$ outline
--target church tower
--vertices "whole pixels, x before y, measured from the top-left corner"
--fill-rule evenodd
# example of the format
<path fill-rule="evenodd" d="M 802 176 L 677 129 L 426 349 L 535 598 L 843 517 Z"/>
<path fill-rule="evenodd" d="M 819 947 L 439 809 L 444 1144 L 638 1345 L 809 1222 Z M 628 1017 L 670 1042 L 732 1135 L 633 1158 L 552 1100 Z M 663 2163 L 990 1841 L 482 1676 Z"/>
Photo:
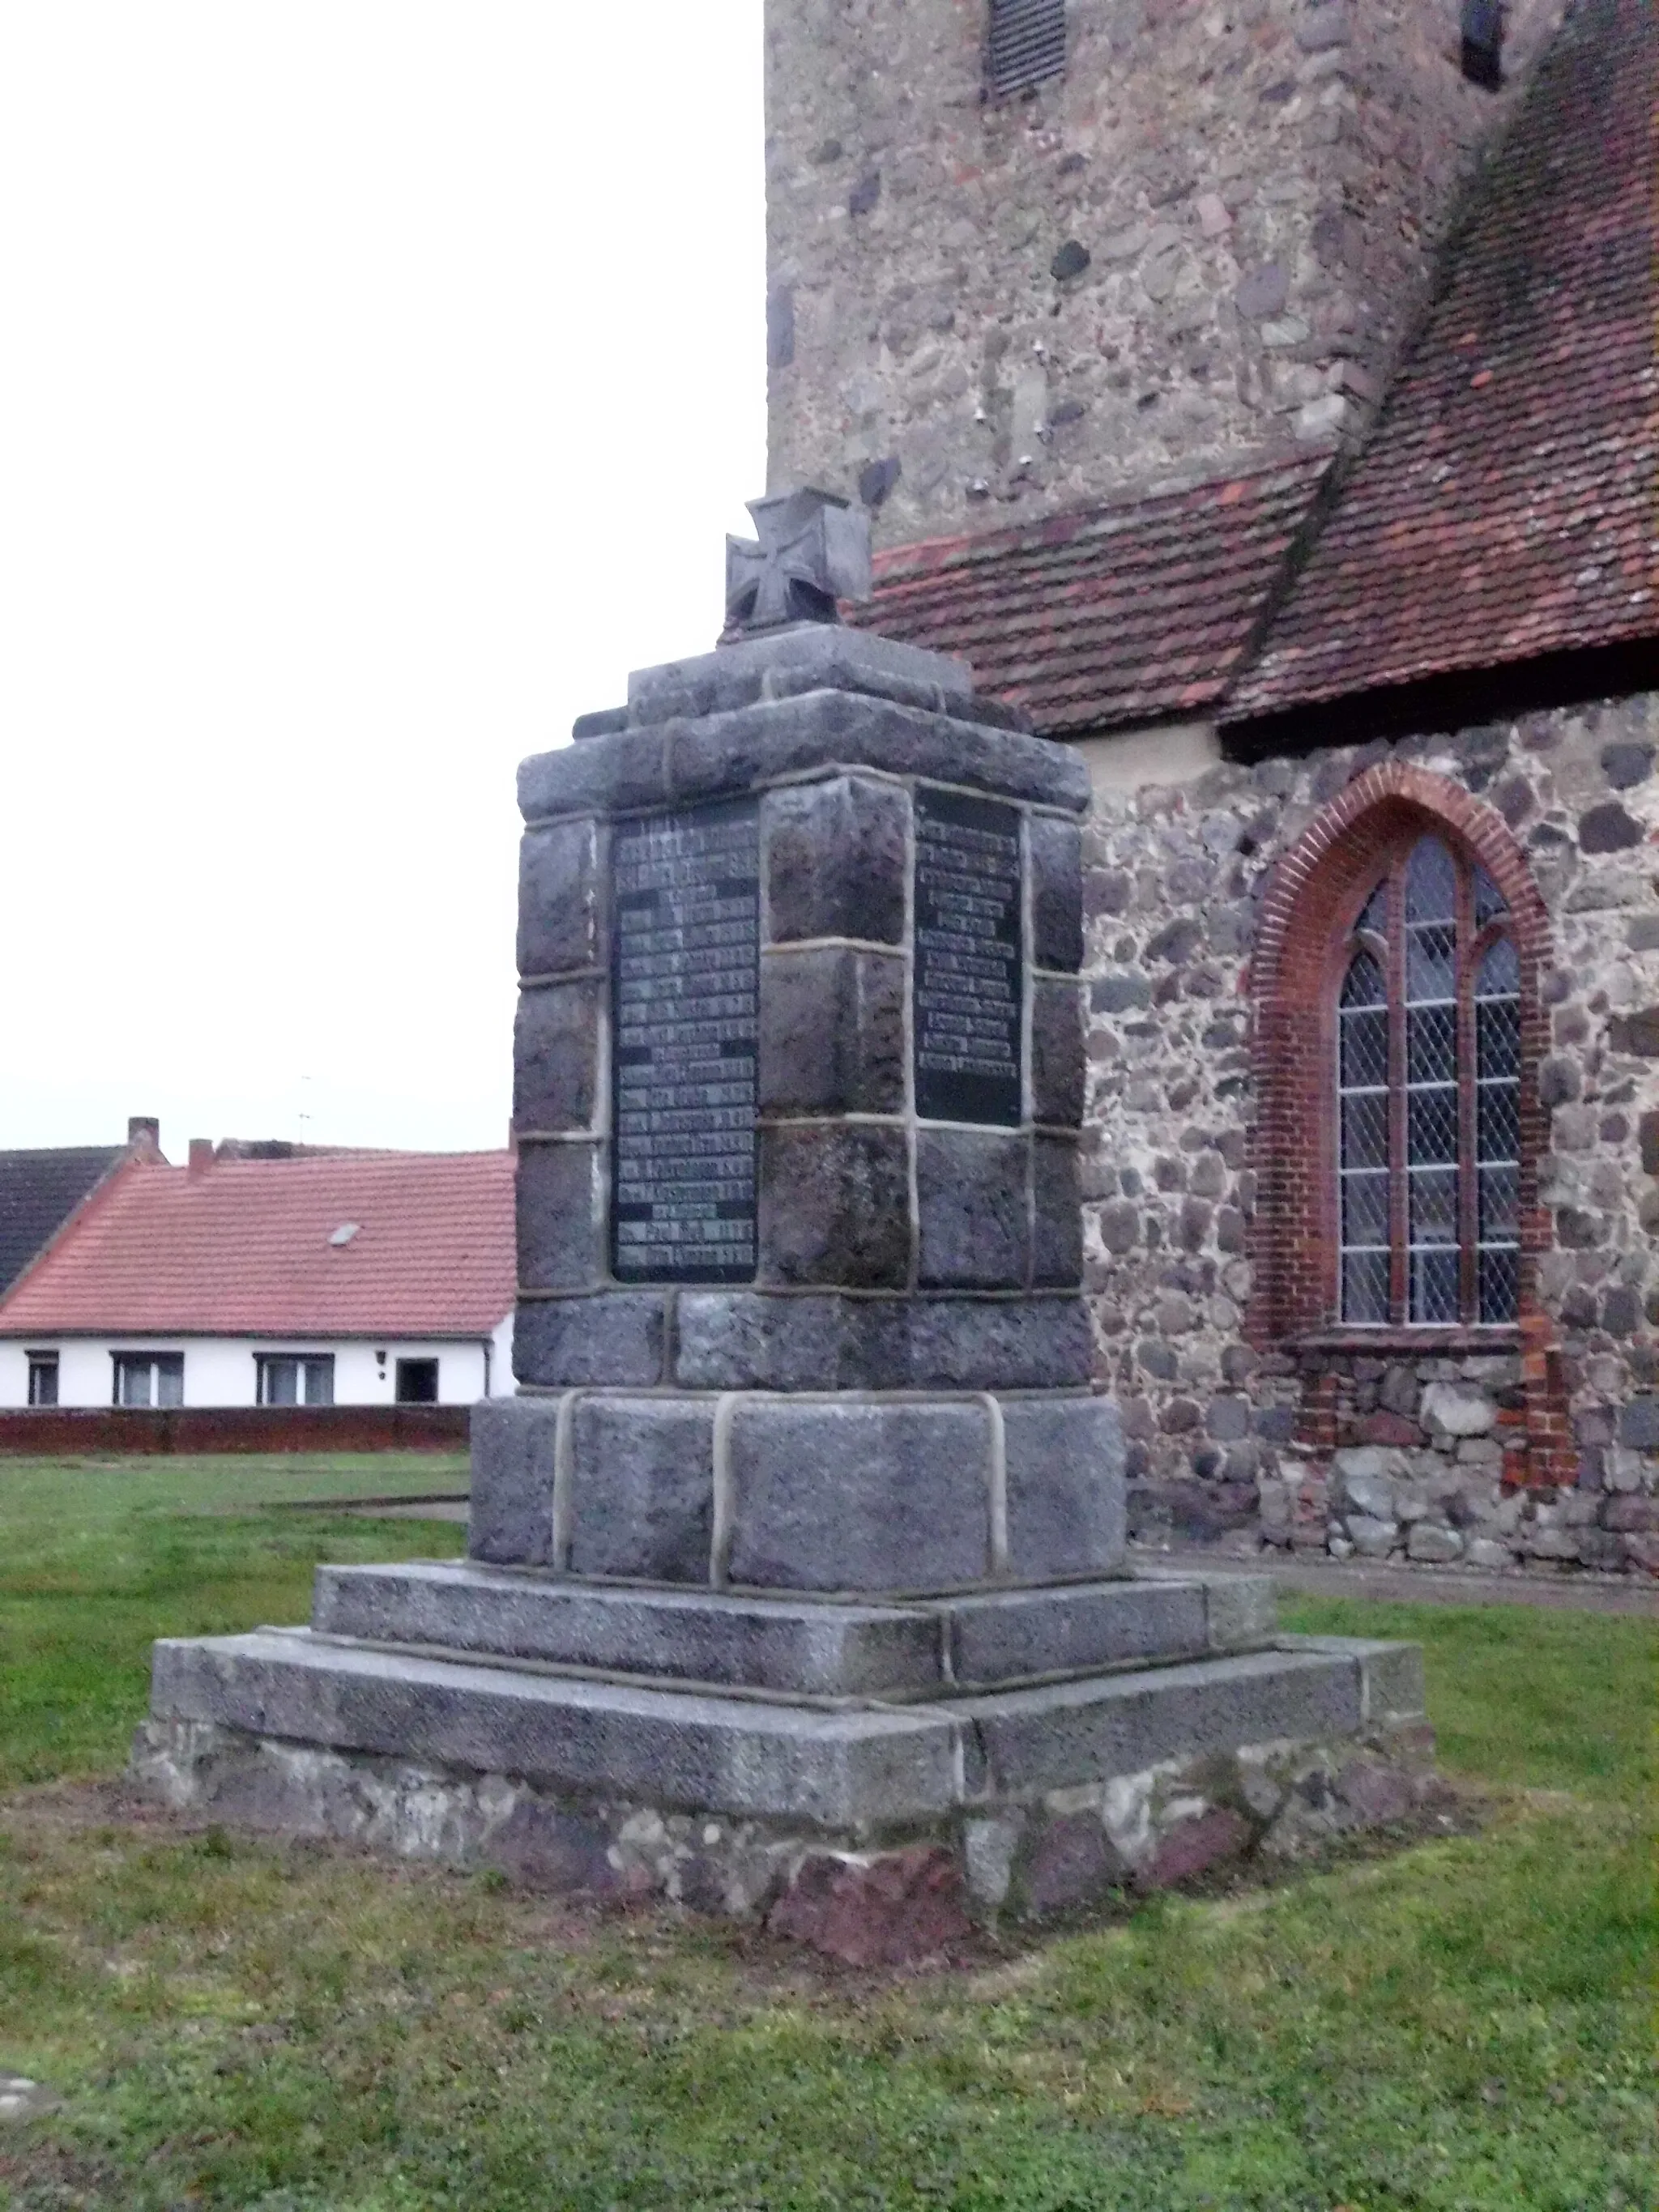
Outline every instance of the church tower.
<path fill-rule="evenodd" d="M 1506 9 L 1458 0 L 766 0 L 771 487 L 809 482 L 862 497 L 885 544 L 988 527 L 1334 449 L 1360 427 L 1419 310 L 1431 259 L 1458 206 L 1460 187 L 1562 13 L 1562 0 L 1513 0 Z"/>

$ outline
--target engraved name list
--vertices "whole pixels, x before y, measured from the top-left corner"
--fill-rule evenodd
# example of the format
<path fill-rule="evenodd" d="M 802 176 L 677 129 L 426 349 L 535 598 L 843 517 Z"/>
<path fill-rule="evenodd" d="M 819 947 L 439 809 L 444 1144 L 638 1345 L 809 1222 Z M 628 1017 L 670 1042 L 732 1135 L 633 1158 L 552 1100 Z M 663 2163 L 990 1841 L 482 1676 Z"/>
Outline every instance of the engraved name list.
<path fill-rule="evenodd" d="M 915 1054 L 916 1109 L 923 1117 L 1015 1126 L 1021 1121 L 1022 944 L 1022 879 L 1018 811 L 994 801 L 925 789 L 916 793 Z"/>
<path fill-rule="evenodd" d="M 750 1281 L 755 1273 L 757 1057 L 758 971 L 758 823 L 752 801 L 621 824 L 615 833 L 614 1093 L 613 1273 L 618 1279 L 699 1282 Z"/>

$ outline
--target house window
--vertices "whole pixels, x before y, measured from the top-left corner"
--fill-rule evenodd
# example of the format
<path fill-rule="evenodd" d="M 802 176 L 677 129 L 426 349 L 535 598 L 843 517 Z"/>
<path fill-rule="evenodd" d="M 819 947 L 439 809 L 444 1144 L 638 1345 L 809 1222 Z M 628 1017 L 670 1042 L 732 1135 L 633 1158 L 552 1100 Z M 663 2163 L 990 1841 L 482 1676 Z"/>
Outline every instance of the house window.
<path fill-rule="evenodd" d="M 395 1364 L 395 1399 L 400 1404 L 436 1404 L 439 1397 L 439 1360 L 434 1358 L 399 1358 Z"/>
<path fill-rule="evenodd" d="M 258 1402 L 263 1406 L 326 1406 L 334 1403 L 334 1355 L 275 1353 L 256 1355 L 258 1371 Z"/>
<path fill-rule="evenodd" d="M 1432 835 L 1399 847 L 1370 890 L 1345 947 L 1336 1018 L 1341 1319 L 1348 1324 L 1511 1323 L 1519 1308 L 1521 972 L 1509 915 L 1490 875 Z"/>
<path fill-rule="evenodd" d="M 59 1404 L 59 1355 L 56 1350 L 30 1350 L 26 1354 L 27 1364 L 27 1405 L 32 1407 L 54 1407 Z"/>
<path fill-rule="evenodd" d="M 114 1353 L 114 1405 L 125 1407 L 175 1407 L 183 1405 L 184 1354 L 172 1352 L 121 1352 Z"/>
<path fill-rule="evenodd" d="M 1066 55 L 1065 0 L 990 0 L 987 61 L 988 90 L 993 98 L 1002 98 L 1030 88 L 1063 72 Z"/>

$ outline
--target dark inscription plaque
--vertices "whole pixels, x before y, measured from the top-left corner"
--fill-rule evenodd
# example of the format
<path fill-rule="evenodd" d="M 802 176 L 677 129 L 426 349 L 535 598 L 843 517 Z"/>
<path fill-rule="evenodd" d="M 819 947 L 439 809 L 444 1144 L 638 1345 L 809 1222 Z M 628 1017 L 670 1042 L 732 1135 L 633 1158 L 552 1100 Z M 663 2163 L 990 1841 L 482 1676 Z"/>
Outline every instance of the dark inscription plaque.
<path fill-rule="evenodd" d="M 1018 811 L 996 802 L 943 792 L 919 790 L 916 795 L 915 1035 L 916 1110 L 925 1118 L 1015 1126 L 1022 1120 L 1022 881 Z"/>
<path fill-rule="evenodd" d="M 616 923 L 613 992 L 615 1160 L 612 1205 L 612 1267 L 617 1279 L 692 1282 L 750 1281 L 756 1269 L 756 1089 L 758 972 L 758 830 L 756 803 L 744 800 L 617 826 L 613 837 L 613 883 Z"/>

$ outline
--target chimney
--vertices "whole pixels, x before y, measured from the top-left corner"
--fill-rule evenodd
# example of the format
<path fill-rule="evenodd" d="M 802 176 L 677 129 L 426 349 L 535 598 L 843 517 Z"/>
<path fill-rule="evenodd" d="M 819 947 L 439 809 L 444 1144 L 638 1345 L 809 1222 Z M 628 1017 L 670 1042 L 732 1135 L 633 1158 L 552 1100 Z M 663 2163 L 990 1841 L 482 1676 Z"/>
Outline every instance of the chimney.
<path fill-rule="evenodd" d="M 159 1118 L 138 1115 L 129 1117 L 127 1127 L 127 1148 L 130 1152 L 148 1159 L 159 1159 L 161 1156 Z"/>
<path fill-rule="evenodd" d="M 192 1138 L 189 1140 L 187 1170 L 187 1179 L 193 1182 L 200 1180 L 210 1170 L 214 1164 L 214 1142 L 210 1138 Z"/>

